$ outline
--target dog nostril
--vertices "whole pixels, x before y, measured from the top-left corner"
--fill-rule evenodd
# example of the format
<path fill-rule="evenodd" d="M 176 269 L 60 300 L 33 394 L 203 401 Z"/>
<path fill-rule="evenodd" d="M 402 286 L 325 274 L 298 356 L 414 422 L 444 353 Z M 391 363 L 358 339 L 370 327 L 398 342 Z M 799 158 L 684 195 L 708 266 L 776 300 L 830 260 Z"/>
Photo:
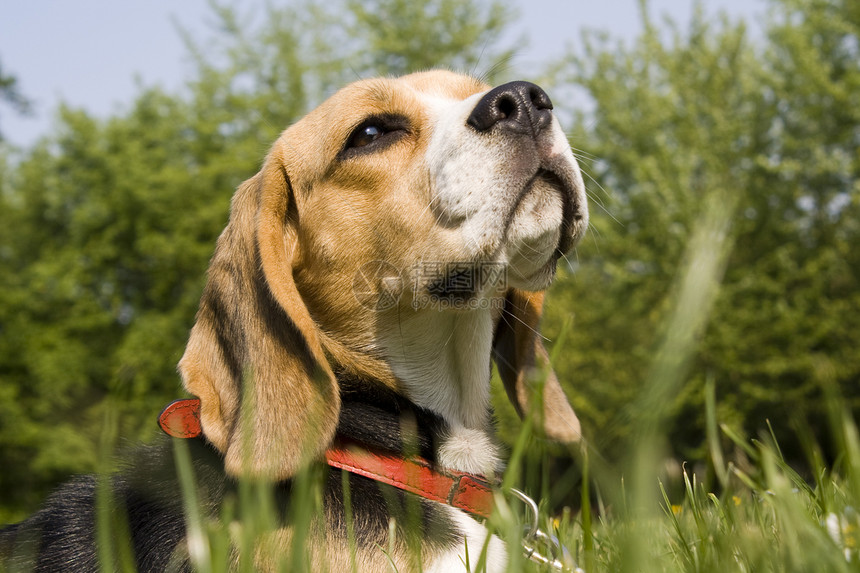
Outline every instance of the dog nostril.
<path fill-rule="evenodd" d="M 536 85 L 529 90 L 529 96 L 532 103 L 535 108 L 541 110 L 552 110 L 553 106 L 551 101 L 545 91 Z"/>
<path fill-rule="evenodd" d="M 504 97 L 499 99 L 496 106 L 501 115 L 500 119 L 505 119 L 509 117 L 514 114 L 517 108 L 517 103 L 513 98 L 509 97 Z"/>

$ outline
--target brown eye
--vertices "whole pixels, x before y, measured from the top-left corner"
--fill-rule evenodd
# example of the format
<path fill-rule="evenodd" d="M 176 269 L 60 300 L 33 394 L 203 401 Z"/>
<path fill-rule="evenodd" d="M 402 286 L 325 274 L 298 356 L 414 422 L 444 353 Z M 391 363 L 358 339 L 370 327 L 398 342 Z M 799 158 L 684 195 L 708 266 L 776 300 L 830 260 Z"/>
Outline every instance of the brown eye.
<path fill-rule="evenodd" d="M 381 128 L 374 125 L 370 125 L 358 129 L 352 136 L 347 147 L 356 148 L 363 147 L 372 143 L 385 134 L 385 131 Z"/>
<path fill-rule="evenodd" d="M 353 130 L 348 137 L 339 155 L 339 159 L 347 159 L 355 156 L 380 152 L 399 141 L 410 133 L 410 124 L 406 116 L 385 114 L 368 117 Z"/>

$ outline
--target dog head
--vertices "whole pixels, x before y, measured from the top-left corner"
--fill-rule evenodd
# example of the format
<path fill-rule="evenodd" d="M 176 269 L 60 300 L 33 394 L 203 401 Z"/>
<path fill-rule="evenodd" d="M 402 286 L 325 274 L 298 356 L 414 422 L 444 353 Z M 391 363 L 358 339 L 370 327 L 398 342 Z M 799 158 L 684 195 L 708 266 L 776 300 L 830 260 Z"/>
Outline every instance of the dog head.
<path fill-rule="evenodd" d="M 433 325 L 440 316 L 487 316 L 489 335 L 486 351 L 471 357 L 486 370 L 491 349 L 510 397 L 521 414 L 529 409 L 531 378 L 536 367 L 545 373 L 543 416 L 548 435 L 570 442 L 579 436 L 579 425 L 548 366 L 538 332 L 543 291 L 553 279 L 558 258 L 578 242 L 587 228 L 587 208 L 579 169 L 545 92 L 533 84 L 516 82 L 493 89 L 469 77 L 436 70 L 395 79 L 364 80 L 345 87 L 283 133 L 274 144 L 259 173 L 239 187 L 233 199 L 229 224 L 218 240 L 196 322 L 179 366 L 186 389 L 201 399 L 201 420 L 205 436 L 224 453 L 228 472 L 284 478 L 331 443 L 338 419 L 339 395 L 335 373 L 346 372 L 378 381 L 412 398 L 416 385 L 409 369 L 392 357 L 394 345 L 410 346 L 405 355 L 420 361 L 439 349 L 402 335 L 404 323 Z M 467 417 L 453 422 L 479 423 Z M 461 380 L 458 385 L 487 382 Z"/>

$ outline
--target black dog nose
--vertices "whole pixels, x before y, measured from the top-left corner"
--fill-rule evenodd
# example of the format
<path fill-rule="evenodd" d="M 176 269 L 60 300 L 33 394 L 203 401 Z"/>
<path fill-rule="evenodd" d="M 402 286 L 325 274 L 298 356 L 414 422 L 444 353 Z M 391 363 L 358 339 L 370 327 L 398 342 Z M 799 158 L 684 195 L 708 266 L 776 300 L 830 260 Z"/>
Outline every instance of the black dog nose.
<path fill-rule="evenodd" d="M 467 120 L 467 124 L 479 132 L 486 132 L 497 126 L 502 129 L 518 133 L 535 134 L 551 123 L 553 104 L 544 90 L 535 84 L 523 81 L 515 81 L 496 87 L 483 96 L 475 107 Z"/>

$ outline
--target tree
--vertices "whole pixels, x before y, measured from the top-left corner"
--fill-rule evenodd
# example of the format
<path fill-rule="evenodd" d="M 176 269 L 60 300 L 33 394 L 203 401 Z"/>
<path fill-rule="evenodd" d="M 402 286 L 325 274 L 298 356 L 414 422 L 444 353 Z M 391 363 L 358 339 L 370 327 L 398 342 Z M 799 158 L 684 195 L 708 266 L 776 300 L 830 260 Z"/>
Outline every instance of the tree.
<path fill-rule="evenodd" d="M 476 74 L 482 66 L 486 69 L 486 76 L 492 76 L 500 65 L 507 64 L 513 53 L 512 49 L 497 53 L 492 48 L 498 41 L 501 33 L 510 19 L 510 14 L 503 3 L 497 0 L 488 3 L 464 2 L 457 0 L 441 0 L 430 5 L 406 0 L 372 0 L 368 1 L 348 0 L 348 6 L 353 18 L 349 25 L 349 35 L 367 46 L 358 60 L 357 70 L 368 70 L 375 74 L 399 75 L 440 66 L 449 67 Z M 413 28 L 409 34 L 403 34 L 401 30 Z M 414 26 L 414 22 L 421 22 L 421 26 Z"/>
<path fill-rule="evenodd" d="M 558 366 L 562 379 L 574 381 L 570 390 L 587 427 L 610 454 L 631 438 L 631 422 L 645 397 L 639 393 L 674 301 L 672 288 L 688 240 L 714 195 L 732 207 L 731 243 L 724 279 L 706 330 L 700 333 L 693 360 L 669 407 L 675 420 L 667 432 L 675 454 L 700 460 L 704 452 L 703 387 L 707 377 L 716 381 L 720 420 L 739 430 L 756 434 L 769 419 L 790 457 L 800 457 L 794 426 L 807 417 L 818 434 L 827 434 L 821 394 L 823 385 L 837 387 L 855 413 L 860 405 L 860 365 L 849 333 L 860 331 L 857 243 L 860 160 L 857 137 L 860 71 L 858 7 L 847 0 L 774 0 L 763 45 L 750 42 L 743 26 L 722 18 L 717 25 L 705 23 L 700 6 L 686 32 L 673 25 L 660 31 L 646 18 L 646 31 L 633 47 L 611 44 L 606 37 L 588 36 L 582 55 L 568 59 L 570 80 L 586 88 L 596 105 L 592 114 L 580 114 L 575 145 L 598 159 L 587 160 L 596 199 L 594 234 L 573 260 L 577 274 L 560 282 L 551 297 L 550 332 L 557 332 L 565 314 L 574 321 Z"/>

